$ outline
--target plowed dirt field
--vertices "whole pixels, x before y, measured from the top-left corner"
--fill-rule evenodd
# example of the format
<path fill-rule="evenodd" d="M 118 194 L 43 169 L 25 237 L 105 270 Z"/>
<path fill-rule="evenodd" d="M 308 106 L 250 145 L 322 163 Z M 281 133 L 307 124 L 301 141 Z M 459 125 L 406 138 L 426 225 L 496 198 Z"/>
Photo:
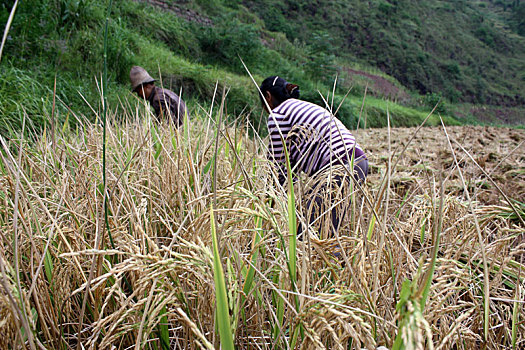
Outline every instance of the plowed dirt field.
<path fill-rule="evenodd" d="M 447 193 L 465 197 L 463 185 L 460 176 L 460 171 L 464 178 L 466 186 L 475 200 L 482 204 L 499 204 L 505 201 L 505 196 L 521 202 L 525 201 L 525 131 L 517 129 L 468 126 L 446 128 L 452 149 L 449 144 L 446 134 L 442 127 L 421 128 L 400 158 L 391 180 L 400 199 L 421 187 L 429 186 L 429 172 L 442 172 Z M 369 180 L 375 184 L 384 173 L 388 160 L 388 129 L 369 129 L 355 132 L 358 140 L 369 156 L 371 167 Z M 416 128 L 396 128 L 390 130 L 390 140 L 393 163 L 397 161 L 398 155 L 416 132 Z M 457 160 L 458 168 L 454 159 L 454 153 Z"/>

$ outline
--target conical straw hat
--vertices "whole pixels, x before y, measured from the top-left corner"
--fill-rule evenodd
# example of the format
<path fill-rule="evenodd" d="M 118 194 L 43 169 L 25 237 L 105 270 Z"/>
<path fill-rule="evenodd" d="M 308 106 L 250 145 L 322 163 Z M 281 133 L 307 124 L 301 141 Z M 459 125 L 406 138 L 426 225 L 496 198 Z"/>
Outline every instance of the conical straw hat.
<path fill-rule="evenodd" d="M 132 91 L 136 90 L 135 89 L 143 84 L 150 83 L 155 81 L 148 73 L 145 69 L 139 66 L 133 66 L 130 71 L 130 79 L 132 87 Z"/>

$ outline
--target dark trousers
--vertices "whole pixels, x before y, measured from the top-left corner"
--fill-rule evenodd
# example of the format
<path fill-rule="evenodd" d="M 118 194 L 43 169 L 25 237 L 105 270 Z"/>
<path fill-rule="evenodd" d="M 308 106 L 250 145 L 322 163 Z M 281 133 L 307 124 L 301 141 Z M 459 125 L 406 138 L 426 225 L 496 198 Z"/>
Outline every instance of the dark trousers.
<path fill-rule="evenodd" d="M 308 223 L 322 231 L 328 224 L 326 220 L 330 220 L 329 236 L 333 237 L 339 229 L 341 224 L 346 214 L 345 208 L 350 204 L 350 198 L 343 198 L 348 191 L 351 180 L 355 183 L 363 183 L 368 173 L 368 160 L 364 157 L 354 160 L 353 179 L 347 174 L 334 174 L 329 182 L 325 177 L 319 180 L 305 193 L 306 203 L 303 209 L 304 216 Z M 302 224 L 298 223 L 297 232 L 300 239 L 303 239 L 300 235 L 304 229 Z M 321 215 L 325 217 L 318 220 Z M 335 204 L 342 200 L 343 203 Z"/>

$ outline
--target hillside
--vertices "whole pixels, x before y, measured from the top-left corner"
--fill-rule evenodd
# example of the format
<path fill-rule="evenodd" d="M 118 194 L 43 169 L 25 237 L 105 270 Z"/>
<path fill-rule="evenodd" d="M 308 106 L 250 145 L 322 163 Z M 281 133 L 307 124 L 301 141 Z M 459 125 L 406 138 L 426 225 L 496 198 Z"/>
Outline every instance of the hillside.
<path fill-rule="evenodd" d="M 282 47 L 282 43 L 276 41 L 269 32 L 284 34 L 288 42 L 303 48 L 303 61 L 299 63 L 313 79 L 326 81 L 336 72 L 341 73 L 355 65 L 378 69 L 394 78 L 407 88 L 421 94 L 440 93 L 453 102 L 464 102 L 512 107 L 525 106 L 524 74 L 525 64 L 525 39 L 520 33 L 523 20 L 519 16 L 525 9 L 525 5 L 515 1 L 482 1 L 478 2 L 458 1 L 422 1 L 414 2 L 401 0 L 389 1 L 279 1 L 275 0 L 255 1 L 220 1 L 196 2 L 190 1 L 174 2 L 166 0 L 141 0 L 167 10 L 187 20 L 210 26 L 221 26 L 226 20 L 227 26 L 235 30 L 239 21 L 257 29 L 264 45 L 278 51 L 286 57 L 291 47 Z M 248 55 L 257 51 L 255 41 L 248 45 L 241 40 L 238 44 L 239 52 Z M 218 54 L 212 59 L 222 65 L 238 67 L 238 62 L 231 62 L 231 56 Z"/>
<path fill-rule="evenodd" d="M 329 51 L 350 61 L 357 60 L 377 68 L 394 77 L 406 87 L 422 94 L 441 93 L 453 102 L 465 102 L 506 106 L 525 106 L 525 38 L 512 31 L 507 23 L 525 9 L 525 5 L 511 0 L 503 15 L 495 10 L 502 10 L 491 2 L 457 1 L 416 1 L 402 0 L 380 1 L 287 1 L 267 0 L 263 1 L 241 1 L 251 10 L 259 14 L 269 30 L 285 32 L 290 41 L 299 40 L 314 45 L 316 40 L 328 40 Z"/>
<path fill-rule="evenodd" d="M 114 2 L 109 20 L 108 71 L 110 80 L 109 101 L 120 108 L 138 102 L 129 93 L 128 71 L 133 64 L 143 65 L 167 86 L 182 92 L 193 110 L 211 102 L 216 82 L 230 91 L 226 101 L 229 113 L 243 112 L 243 119 L 248 120 L 260 131 L 264 130 L 256 90 L 240 61 L 241 57 L 259 82 L 266 76 L 278 74 L 300 85 L 303 98 L 321 104 L 325 103 L 321 94 L 337 106 L 342 102 L 338 116 L 347 126 L 354 128 L 365 119 L 368 127 L 386 126 L 387 110 L 394 126 L 416 126 L 439 101 L 438 111 L 448 123 L 471 122 L 522 125 L 523 107 L 523 46 L 518 26 L 511 26 L 513 17 L 496 5 L 471 4 L 459 1 L 450 3 L 444 1 L 407 3 L 326 1 L 308 2 L 280 2 L 269 0 L 260 2 L 219 0 L 207 1 L 136 0 L 128 2 Z M 5 135 L 20 129 L 25 114 L 32 129 L 41 130 L 56 116 L 61 121 L 75 122 L 80 119 L 96 120 L 100 107 L 100 81 L 103 68 L 103 28 L 107 3 L 101 0 L 57 1 L 20 1 L 8 36 L 0 67 L 0 132 Z M 487 14 L 484 22 L 495 41 L 490 46 L 474 36 L 476 24 L 471 20 L 480 14 Z M 0 23 L 6 23 L 14 0 L 7 0 L 0 5 Z M 480 108 L 480 103 L 499 104 L 492 107 Z M 437 114 L 429 123 L 437 124 Z"/>

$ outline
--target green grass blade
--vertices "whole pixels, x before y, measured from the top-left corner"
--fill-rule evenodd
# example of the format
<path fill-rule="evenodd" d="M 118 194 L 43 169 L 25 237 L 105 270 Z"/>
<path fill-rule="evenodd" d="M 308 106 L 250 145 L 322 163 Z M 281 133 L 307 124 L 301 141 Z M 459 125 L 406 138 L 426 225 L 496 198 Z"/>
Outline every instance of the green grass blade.
<path fill-rule="evenodd" d="M 53 277 L 53 264 L 52 257 L 48 249 L 45 254 L 44 263 L 44 265 L 45 273 L 49 283 L 52 285 Z"/>
<path fill-rule="evenodd" d="M 164 306 L 160 312 L 161 318 L 158 328 L 159 337 L 161 344 L 161 348 L 164 350 L 169 350 L 170 348 L 170 342 L 169 333 L 168 322 L 166 306 Z"/>
<path fill-rule="evenodd" d="M 152 138 L 154 145 L 155 150 L 154 159 L 157 160 L 162 150 L 161 142 L 157 129 L 154 124 L 154 126 L 151 129 Z"/>
<path fill-rule="evenodd" d="M 286 162 L 288 182 L 288 198 L 287 209 L 289 233 L 289 249 L 288 260 L 290 279 L 291 287 L 294 292 L 295 307 L 298 313 L 300 308 L 299 298 L 297 294 L 297 240 L 297 230 L 296 201 L 294 190 L 292 172 L 287 147 L 284 147 Z M 301 330 L 301 335 L 303 336 L 302 326 L 297 327 Z M 294 336 L 293 343 L 295 344 L 296 339 Z M 293 327 L 293 323 L 291 323 L 289 327 Z M 290 328 L 290 335 L 292 332 L 292 328 Z"/>
<path fill-rule="evenodd" d="M 279 296 L 277 296 L 278 300 L 277 301 L 277 311 L 276 313 L 278 321 L 277 328 L 276 326 L 274 332 L 275 339 L 278 336 L 283 326 L 284 322 L 284 299 Z"/>
<path fill-rule="evenodd" d="M 373 215 L 370 222 L 368 229 L 367 235 L 367 239 L 369 240 L 371 239 L 374 228 L 375 227 L 376 219 L 375 215 Z"/>
<path fill-rule="evenodd" d="M 521 306 L 519 301 L 520 295 L 520 282 L 519 279 L 517 284 L 516 282 L 516 287 L 515 291 L 513 307 L 512 318 L 511 344 L 512 348 L 512 349 L 516 349 L 517 343 L 517 329 L 519 325 L 519 310 Z"/>
<path fill-rule="evenodd" d="M 215 160 L 215 156 L 211 158 L 206 164 L 203 169 L 203 174 L 206 175 L 209 171 Z"/>
<path fill-rule="evenodd" d="M 293 288 L 295 289 L 296 276 L 297 244 L 297 220 L 295 206 L 295 197 L 293 185 L 292 172 L 290 163 L 289 159 L 289 155 L 286 147 L 284 147 L 286 162 L 288 182 L 288 203 L 287 208 L 288 220 L 289 236 L 290 234 L 289 243 L 289 263 L 288 261 L 289 266 L 290 276 Z"/>
<path fill-rule="evenodd" d="M 234 349 L 233 337 L 230 325 L 230 317 L 228 307 L 227 290 L 226 292 L 225 278 L 218 247 L 217 232 L 216 232 L 214 212 L 211 209 L 211 230 L 213 249 L 213 261 L 214 277 L 216 297 L 217 319 L 220 337 L 221 349 Z"/>

